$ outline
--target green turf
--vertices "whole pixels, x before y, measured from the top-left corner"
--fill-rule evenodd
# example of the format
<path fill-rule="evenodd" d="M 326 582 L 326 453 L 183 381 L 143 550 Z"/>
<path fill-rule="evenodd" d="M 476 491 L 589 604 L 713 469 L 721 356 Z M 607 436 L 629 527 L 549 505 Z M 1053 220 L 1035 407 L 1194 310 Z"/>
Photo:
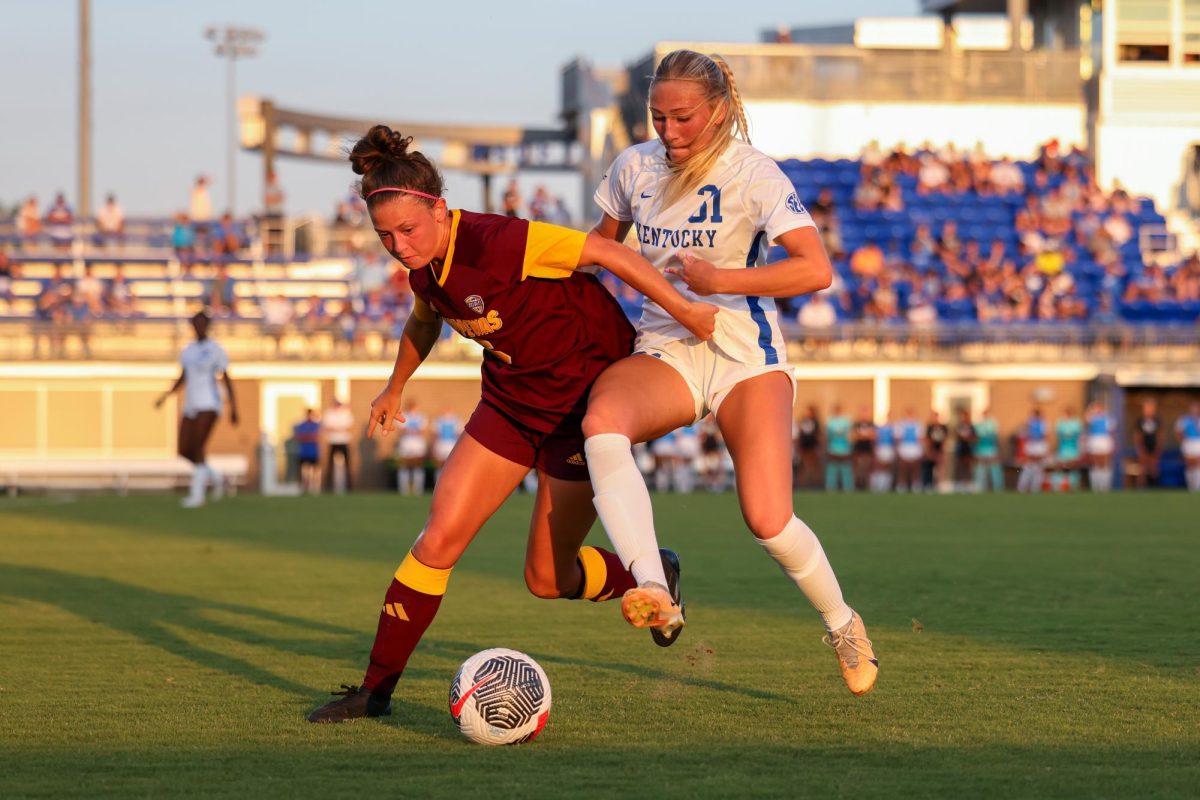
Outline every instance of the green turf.
<path fill-rule="evenodd" d="M 657 499 L 660 538 L 682 552 L 690 624 L 677 646 L 663 651 L 621 621 L 617 605 L 535 600 L 520 580 L 528 497 L 517 497 L 490 523 L 454 573 L 442 611 L 409 665 L 388 720 L 313 727 L 303 717 L 336 684 L 358 682 L 386 584 L 423 520 L 426 502 L 389 496 L 286 499 L 240 497 L 188 513 L 172 497 L 0 500 L 0 797 L 547 797 L 1196 797 L 1200 773 L 1200 498 L 1172 494 L 1102 496 L 797 496 L 797 509 L 820 534 L 851 602 L 864 614 L 883 664 L 878 687 L 859 700 L 843 688 L 817 617 L 746 534 L 732 496 Z M 554 710 L 540 740 L 517 748 L 480 748 L 461 739 L 446 713 L 448 683 L 463 658 L 494 645 L 525 650 L 541 661 L 553 684 Z"/>

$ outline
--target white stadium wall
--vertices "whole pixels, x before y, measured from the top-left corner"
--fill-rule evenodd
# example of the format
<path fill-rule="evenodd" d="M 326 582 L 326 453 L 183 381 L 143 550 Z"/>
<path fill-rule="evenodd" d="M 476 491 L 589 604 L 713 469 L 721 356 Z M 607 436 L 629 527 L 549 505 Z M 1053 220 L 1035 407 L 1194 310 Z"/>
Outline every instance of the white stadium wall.
<path fill-rule="evenodd" d="M 1044 104 L 848 103 L 842 104 L 752 101 L 745 103 L 754 145 L 775 158 L 855 158 L 872 139 L 885 149 L 902 143 L 914 148 L 926 141 L 938 147 L 952 142 L 958 149 L 972 149 L 980 141 L 988 155 L 1027 159 L 1036 155 L 1038 146 L 1055 137 L 1065 146 L 1087 144 L 1086 110 L 1083 104 Z"/>
<path fill-rule="evenodd" d="M 1101 186 L 1110 191 L 1117 182 L 1132 195 L 1152 197 L 1161 211 L 1181 207 L 1180 197 L 1192 148 L 1200 145 L 1200 126 L 1099 123 L 1096 132 L 1097 156 L 1097 178 Z"/>

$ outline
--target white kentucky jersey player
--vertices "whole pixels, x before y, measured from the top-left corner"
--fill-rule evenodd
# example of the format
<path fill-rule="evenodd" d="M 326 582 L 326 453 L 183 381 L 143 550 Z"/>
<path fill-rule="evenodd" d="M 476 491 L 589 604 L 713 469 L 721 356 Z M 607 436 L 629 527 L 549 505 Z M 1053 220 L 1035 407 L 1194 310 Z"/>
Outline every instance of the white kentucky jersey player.
<path fill-rule="evenodd" d="M 185 378 L 185 395 L 183 407 L 184 416 L 191 417 L 202 411 L 212 411 L 220 415 L 223 408 L 223 398 L 218 386 L 217 377 L 228 369 L 228 356 L 222 347 L 210 338 L 205 338 L 188 344 L 183 350 L 180 359 Z"/>
<path fill-rule="evenodd" d="M 770 243 L 789 230 L 816 226 L 785 175 L 774 161 L 745 142 L 731 141 L 703 184 L 665 208 L 661 204 L 670 173 L 663 144 L 657 139 L 628 148 L 616 158 L 594 196 L 601 210 L 618 221 L 631 223 L 642 254 L 660 270 L 679 266 L 678 257 L 687 252 L 722 269 L 749 268 L 764 265 Z M 696 295 L 679 279 L 671 283 L 686 298 L 719 306 L 713 341 L 728 358 L 750 365 L 770 365 L 786 363 L 786 349 L 773 298 L 730 294 Z M 639 329 L 638 347 L 656 348 L 667 342 L 689 338 L 691 334 L 648 298 L 644 304 Z"/>

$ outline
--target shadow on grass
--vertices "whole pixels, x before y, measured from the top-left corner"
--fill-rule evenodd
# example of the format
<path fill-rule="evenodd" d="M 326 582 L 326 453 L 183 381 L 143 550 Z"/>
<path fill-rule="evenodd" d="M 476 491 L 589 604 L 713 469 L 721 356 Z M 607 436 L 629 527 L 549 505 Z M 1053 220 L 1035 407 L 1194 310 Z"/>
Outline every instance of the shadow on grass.
<path fill-rule="evenodd" d="M 408 742 L 397 751 L 394 736 L 332 744 L 324 737 L 311 744 L 292 743 L 280 748 L 113 750 L 24 750 L 5 780 L 12 797 L 74 794 L 85 780 L 91 797 L 165 796 L 178 797 L 227 797 L 270 796 L 327 798 L 345 795 L 351 785 L 355 796 L 528 798 L 562 796 L 690 798 L 701 797 L 1075 798 L 1108 797 L 1167 798 L 1193 796 L 1200 770 L 1188 749 L 1163 746 L 982 747 L 888 744 L 868 748 L 844 743 L 778 743 L 714 742 L 699 734 L 672 748 L 641 741 L 634 730 L 626 747 L 556 742 L 551 728 L 537 743 L 514 748 L 484 748 L 441 740 Z"/>
<path fill-rule="evenodd" d="M 366 650 L 362 632 L 255 608 L 196 597 L 161 592 L 104 578 L 36 567 L 0 564 L 0 598 L 10 597 L 59 607 L 72 614 L 118 631 L 198 665 L 218 670 L 257 684 L 311 697 L 313 688 L 297 684 L 242 659 L 197 644 L 176 633 L 180 628 L 204 636 L 217 636 L 234 643 L 266 647 L 288 654 L 329 658 L 337 651 Z M 213 618 L 213 612 L 237 615 L 255 621 L 293 627 L 311 635 L 281 636 L 266 634 Z M 336 637 L 332 640 L 312 638 L 313 632 Z"/>

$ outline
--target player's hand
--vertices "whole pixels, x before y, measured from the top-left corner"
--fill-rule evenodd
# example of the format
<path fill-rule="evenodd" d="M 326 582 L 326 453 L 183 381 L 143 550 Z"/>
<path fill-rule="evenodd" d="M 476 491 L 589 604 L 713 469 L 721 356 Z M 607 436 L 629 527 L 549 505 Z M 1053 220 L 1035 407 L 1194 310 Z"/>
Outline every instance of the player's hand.
<path fill-rule="evenodd" d="M 711 338 L 715 330 L 718 307 L 709 303 L 689 302 L 686 314 L 679 320 L 691 333 L 702 341 L 706 341 Z"/>
<path fill-rule="evenodd" d="M 372 439 L 376 426 L 380 427 L 381 434 L 385 436 L 395 431 L 395 421 L 403 422 L 407 421 L 401 410 L 402 389 L 395 389 L 389 384 L 372 403 L 367 430 L 367 437 Z"/>
<path fill-rule="evenodd" d="M 681 278 L 692 292 L 702 296 L 706 296 L 720 292 L 716 285 L 716 281 L 719 271 L 712 263 L 696 257 L 690 253 L 683 253 L 678 258 L 679 266 L 665 268 L 664 272 L 669 275 L 674 275 Z"/>
<path fill-rule="evenodd" d="M 230 413 L 230 421 L 232 425 L 236 427 L 239 422 L 239 416 L 237 410 L 231 408 Z"/>

